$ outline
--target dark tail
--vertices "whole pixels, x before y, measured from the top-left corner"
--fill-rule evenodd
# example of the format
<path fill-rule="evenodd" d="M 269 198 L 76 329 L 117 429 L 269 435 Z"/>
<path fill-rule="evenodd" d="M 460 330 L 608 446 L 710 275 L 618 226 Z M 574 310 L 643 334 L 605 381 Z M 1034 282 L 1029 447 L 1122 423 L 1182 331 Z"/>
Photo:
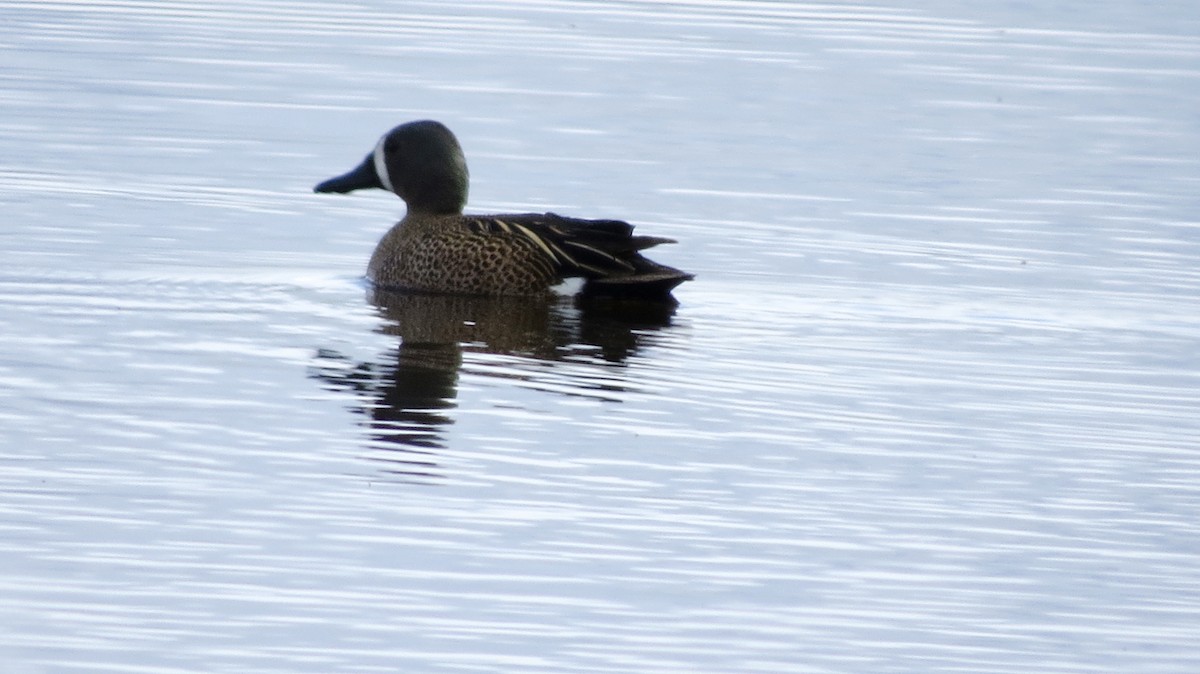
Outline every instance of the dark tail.
<path fill-rule="evenodd" d="M 674 302 L 671 291 L 680 284 L 693 279 L 694 275 L 668 266 L 659 264 L 637 255 L 636 260 L 642 268 L 631 274 L 588 279 L 582 291 L 586 297 L 639 300 L 659 302 L 663 301 Z"/>

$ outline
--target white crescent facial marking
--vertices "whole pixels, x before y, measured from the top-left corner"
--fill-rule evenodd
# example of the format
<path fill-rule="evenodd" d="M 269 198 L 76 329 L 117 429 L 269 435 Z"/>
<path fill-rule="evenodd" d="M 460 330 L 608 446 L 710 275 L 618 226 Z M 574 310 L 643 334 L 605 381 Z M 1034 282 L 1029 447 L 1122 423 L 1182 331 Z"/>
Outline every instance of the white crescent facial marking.
<path fill-rule="evenodd" d="M 373 153 L 373 161 L 376 172 L 383 186 L 390 192 L 395 192 L 388 173 L 384 151 L 384 146 L 386 139 L 386 135 L 378 141 Z"/>

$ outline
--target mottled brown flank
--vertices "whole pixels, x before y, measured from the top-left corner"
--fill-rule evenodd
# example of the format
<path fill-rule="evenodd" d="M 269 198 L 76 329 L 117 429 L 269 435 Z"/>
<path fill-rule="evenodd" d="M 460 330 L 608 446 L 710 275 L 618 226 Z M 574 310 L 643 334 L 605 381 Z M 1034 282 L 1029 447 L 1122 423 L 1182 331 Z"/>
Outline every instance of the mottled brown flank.
<path fill-rule="evenodd" d="M 381 240 L 369 264 L 368 275 L 380 286 L 427 291 L 495 295 L 523 295 L 543 293 L 561 278 L 553 264 L 535 244 L 518 235 L 493 233 L 483 234 L 471 230 L 462 216 L 408 219 L 397 224 Z"/>

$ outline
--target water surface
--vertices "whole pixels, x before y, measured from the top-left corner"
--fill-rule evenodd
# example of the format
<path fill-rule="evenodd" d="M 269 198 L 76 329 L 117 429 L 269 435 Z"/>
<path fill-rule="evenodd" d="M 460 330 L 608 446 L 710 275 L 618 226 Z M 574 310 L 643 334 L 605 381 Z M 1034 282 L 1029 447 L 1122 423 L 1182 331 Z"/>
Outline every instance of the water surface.
<path fill-rule="evenodd" d="M 1190 671 L 1200 665 L 1200 453 L 1200 254 L 1200 17 L 1187 3 L 964 7 L 954 3 L 835 5 L 743 2 L 313 3 L 1 2 L 0 192 L 6 212 L 0 271 L 0 659 L 6 672 L 995 672 Z M 375 295 L 360 280 L 373 244 L 403 208 L 391 195 L 314 196 L 310 186 L 358 161 L 386 128 L 414 118 L 440 118 L 460 135 L 473 170 L 471 211 L 553 211 L 634 221 L 642 232 L 680 239 L 654 257 L 698 274 L 673 311 L 636 312 L 562 304 Z"/>

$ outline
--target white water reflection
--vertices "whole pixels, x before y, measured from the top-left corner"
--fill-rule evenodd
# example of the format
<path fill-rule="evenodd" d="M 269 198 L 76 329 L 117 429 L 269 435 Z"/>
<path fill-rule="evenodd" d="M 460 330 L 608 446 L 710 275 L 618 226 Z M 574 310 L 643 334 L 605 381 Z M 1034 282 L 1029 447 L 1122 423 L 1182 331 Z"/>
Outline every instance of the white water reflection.
<path fill-rule="evenodd" d="M 0 274 L 0 668 L 7 672 L 365 672 L 1190 671 L 1200 664 L 1197 458 L 1200 436 L 1199 202 L 1200 33 L 1189 5 L 863 5 L 733 2 L 372 3 L 41 2 L 1 2 L 0 188 L 5 207 Z M 396 122 L 439 117 L 462 137 L 473 173 L 472 209 L 628 218 L 645 231 L 680 239 L 662 261 L 699 273 L 672 315 L 648 317 L 551 305 L 368 302 L 359 279 L 369 252 L 401 207 L 385 194 L 333 200 L 311 196 L 309 186 Z"/>

